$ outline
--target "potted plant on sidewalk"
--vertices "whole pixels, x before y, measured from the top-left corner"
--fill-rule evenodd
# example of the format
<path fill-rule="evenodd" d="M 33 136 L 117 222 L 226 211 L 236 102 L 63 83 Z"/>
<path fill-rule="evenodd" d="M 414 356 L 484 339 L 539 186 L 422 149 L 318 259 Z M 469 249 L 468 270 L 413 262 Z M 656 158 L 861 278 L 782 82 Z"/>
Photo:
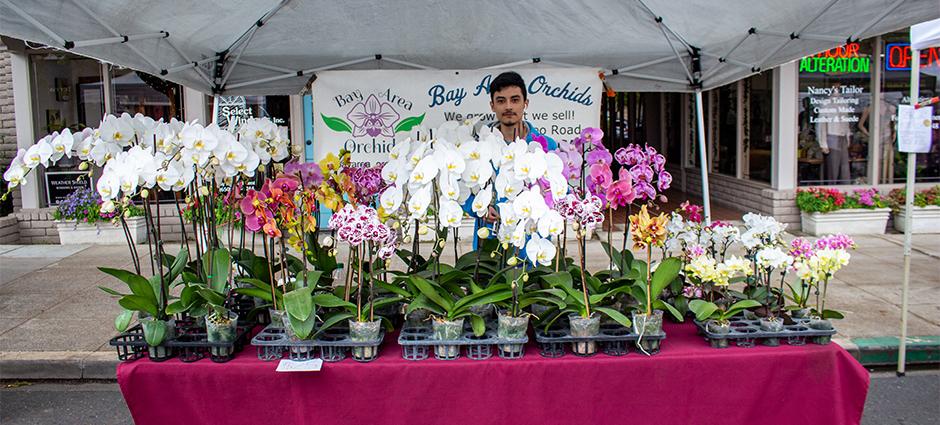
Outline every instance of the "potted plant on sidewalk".
<path fill-rule="evenodd" d="M 912 233 L 940 233 L 940 185 L 936 185 L 930 188 L 915 193 L 912 211 Z M 891 190 L 888 197 L 890 206 L 894 215 L 894 228 L 900 232 L 905 232 L 906 226 L 905 190 L 902 188 Z"/>
<path fill-rule="evenodd" d="M 845 193 L 833 188 L 814 187 L 807 189 L 802 189 L 797 192 L 796 202 L 801 212 L 801 222 L 803 232 L 816 236 L 840 232 L 854 234 L 884 234 L 890 210 L 875 188 L 863 189 L 856 189 L 849 193 Z"/>
<path fill-rule="evenodd" d="M 134 244 L 142 243 L 147 240 L 147 231 L 144 219 L 144 209 L 128 203 L 123 209 L 114 209 L 108 212 L 102 212 L 101 207 L 102 201 L 97 192 L 89 188 L 80 188 L 68 195 L 55 209 L 53 216 L 59 236 L 59 240 L 61 245 L 85 244 L 121 245 L 125 243 L 127 235 L 122 227 L 116 220 L 119 214 L 123 214 L 130 236 Z"/>

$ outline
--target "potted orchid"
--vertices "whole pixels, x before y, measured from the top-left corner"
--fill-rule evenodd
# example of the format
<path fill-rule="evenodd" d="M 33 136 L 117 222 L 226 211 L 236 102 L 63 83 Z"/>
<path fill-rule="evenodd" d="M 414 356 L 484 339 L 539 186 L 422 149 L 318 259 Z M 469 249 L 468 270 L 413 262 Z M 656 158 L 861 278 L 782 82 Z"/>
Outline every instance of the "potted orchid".
<path fill-rule="evenodd" d="M 838 234 L 821 238 L 815 242 L 814 251 L 809 255 L 801 258 L 793 264 L 793 268 L 801 280 L 813 286 L 815 297 L 815 306 L 812 310 L 809 325 L 812 329 L 826 330 L 833 329 L 829 319 L 840 319 L 844 317 L 841 312 L 826 309 L 826 297 L 829 282 L 837 271 L 849 263 L 850 255 L 847 250 L 855 247 L 855 243 L 850 237 L 843 234 Z M 830 337 L 817 337 L 816 342 L 823 344 L 828 343 Z"/>
<path fill-rule="evenodd" d="M 816 236 L 844 231 L 848 231 L 853 234 L 884 234 L 890 213 L 890 209 L 875 188 L 856 189 L 849 193 L 843 192 L 833 188 L 815 187 L 798 191 L 796 201 L 801 212 L 802 228 L 804 232 Z"/>

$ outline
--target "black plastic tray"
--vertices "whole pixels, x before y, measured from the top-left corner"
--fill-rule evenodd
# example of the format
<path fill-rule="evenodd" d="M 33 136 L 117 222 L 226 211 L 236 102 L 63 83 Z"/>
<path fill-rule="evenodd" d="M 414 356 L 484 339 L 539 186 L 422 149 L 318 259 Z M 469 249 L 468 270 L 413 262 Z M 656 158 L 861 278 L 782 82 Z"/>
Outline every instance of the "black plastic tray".
<path fill-rule="evenodd" d="M 600 349 L 599 351 L 611 356 L 622 356 L 628 354 L 630 343 L 635 343 L 640 339 L 638 334 L 632 333 L 631 329 L 615 324 L 604 323 L 600 325 L 600 332 L 597 336 L 587 337 L 576 337 L 570 335 L 570 329 L 562 323 L 550 328 L 546 331 L 543 327 L 535 327 L 535 335 L 540 353 L 543 357 L 555 358 L 565 356 L 567 345 L 582 343 L 595 343 Z M 659 346 L 666 337 L 665 332 L 659 334 L 643 335 L 641 343 L 648 344 L 644 349 L 649 355 L 656 354 L 659 350 Z M 595 354 L 598 350 L 585 349 L 585 354 L 578 353 L 572 350 L 572 354 L 584 356 Z"/>
<path fill-rule="evenodd" d="M 148 355 L 149 347 L 144 338 L 142 327 L 139 323 L 109 341 L 109 345 L 115 347 L 120 361 L 131 361 L 148 356 L 153 361 L 163 361 L 176 356 L 183 362 L 193 362 L 207 357 L 214 362 L 220 363 L 229 361 L 243 348 L 251 329 L 250 325 L 238 324 L 235 339 L 232 343 L 216 342 L 208 342 L 204 326 L 198 326 L 192 321 L 176 321 L 175 336 L 165 341 L 161 346 L 159 358 Z"/>
<path fill-rule="evenodd" d="M 468 358 L 475 360 L 484 360 L 492 357 L 494 345 L 500 358 L 515 359 L 524 357 L 525 345 L 528 341 L 528 335 L 518 339 L 497 338 L 495 322 L 487 322 L 485 334 L 476 337 L 468 322 L 465 326 L 461 338 L 450 340 L 437 340 L 432 337 L 433 332 L 431 326 L 407 326 L 402 329 L 399 335 L 398 342 L 402 347 L 402 357 L 407 360 L 419 361 L 430 357 L 430 347 L 435 347 L 435 358 L 439 360 L 454 360 L 460 357 L 461 348 L 465 351 Z"/>
<path fill-rule="evenodd" d="M 694 321 L 700 332 L 715 348 L 724 348 L 728 346 L 727 341 L 734 341 L 735 345 L 741 347 L 754 347 L 759 340 L 765 345 L 774 346 L 779 345 L 781 340 L 786 340 L 789 345 L 805 345 L 808 339 L 817 344 L 824 345 L 829 343 L 832 335 L 837 333 L 836 329 L 820 330 L 809 328 L 809 318 L 793 318 L 794 323 L 790 325 L 784 325 L 783 331 L 775 332 L 760 330 L 760 320 L 745 319 L 741 316 L 730 320 L 730 332 L 726 334 L 717 334 L 707 331 L 706 322 Z"/>
<path fill-rule="evenodd" d="M 345 359 L 347 351 L 351 351 L 351 356 L 355 361 L 366 362 L 376 359 L 381 345 L 384 340 L 385 334 L 384 329 L 380 329 L 379 337 L 373 341 L 357 342 L 350 340 L 348 327 L 337 327 L 326 330 L 315 339 L 307 340 L 292 341 L 283 327 L 271 324 L 266 327 L 252 339 L 251 344 L 257 347 L 259 360 L 270 361 L 282 359 L 285 353 L 289 353 L 290 360 L 302 361 L 317 358 L 317 351 L 322 360 L 328 362 L 335 362 Z"/>

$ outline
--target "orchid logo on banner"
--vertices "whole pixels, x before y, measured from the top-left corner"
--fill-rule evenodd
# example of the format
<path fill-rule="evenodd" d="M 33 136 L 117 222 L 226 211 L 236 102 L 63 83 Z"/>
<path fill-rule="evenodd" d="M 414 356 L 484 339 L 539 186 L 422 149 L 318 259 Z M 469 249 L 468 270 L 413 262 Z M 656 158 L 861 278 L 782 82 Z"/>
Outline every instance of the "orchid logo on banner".
<path fill-rule="evenodd" d="M 419 70 L 370 70 L 366 71 L 330 71 L 319 73 L 312 87 L 313 109 L 314 160 L 320 160 L 328 153 L 344 149 L 351 152 L 352 163 L 367 166 L 388 161 L 389 152 L 397 143 L 449 121 L 477 121 L 491 122 L 495 119 L 489 105 L 489 82 L 502 70 L 423 71 Z M 559 69 L 532 68 L 518 70 L 525 81 L 530 104 L 524 117 L 539 131 L 558 140 L 572 139 L 584 128 L 599 125 L 601 84 L 596 70 L 588 68 L 569 68 Z"/>

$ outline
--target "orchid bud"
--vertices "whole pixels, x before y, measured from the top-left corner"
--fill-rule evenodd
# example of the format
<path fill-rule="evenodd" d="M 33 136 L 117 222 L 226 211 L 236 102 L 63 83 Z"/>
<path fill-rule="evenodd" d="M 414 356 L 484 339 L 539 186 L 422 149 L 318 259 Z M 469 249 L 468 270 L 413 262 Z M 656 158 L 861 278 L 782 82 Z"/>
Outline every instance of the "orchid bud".
<path fill-rule="evenodd" d="M 528 282 L 529 278 L 529 276 L 526 272 L 526 274 L 523 274 L 522 277 L 523 282 Z"/>
<path fill-rule="evenodd" d="M 291 151 L 294 156 L 300 156 L 303 152 L 303 146 L 302 146 L 298 144 L 294 144 L 292 145 L 291 146 Z"/>
<path fill-rule="evenodd" d="M 403 238 L 403 243 L 407 244 L 412 242 L 412 238 L 413 239 L 411 235 L 408 235 Z"/>
<path fill-rule="evenodd" d="M 438 242 L 438 246 L 443 249 L 446 243 L 445 239 L 441 239 Z"/>
<path fill-rule="evenodd" d="M 425 235 L 429 232 L 429 228 L 425 225 L 421 225 L 418 230 L 418 234 L 421 235 Z"/>
<path fill-rule="evenodd" d="M 576 231 L 578 231 L 580 228 L 580 223 L 576 222 L 573 222 L 572 225 L 572 229 Z"/>
<path fill-rule="evenodd" d="M 147 189 L 142 189 L 140 192 L 140 196 L 143 198 L 149 198 L 149 190 Z"/>
<path fill-rule="evenodd" d="M 104 213 L 110 213 L 114 211 L 115 209 L 115 205 L 113 201 L 112 200 L 108 200 L 101 205 L 100 211 Z"/>
<path fill-rule="evenodd" d="M 200 187 L 199 188 L 199 192 L 201 196 L 205 197 L 209 195 L 209 191 L 207 187 L 206 186 L 202 186 Z"/>
<path fill-rule="evenodd" d="M 393 229 L 397 229 L 401 227 L 399 222 L 397 221 L 393 221 L 391 222 L 391 226 Z"/>
<path fill-rule="evenodd" d="M 84 171 L 88 170 L 89 166 L 88 162 L 84 161 L 80 163 L 78 168 L 79 168 L 80 171 Z"/>
<path fill-rule="evenodd" d="M 518 259 L 515 257 L 511 257 L 507 260 L 507 264 L 510 266 L 514 266 L 518 264 Z"/>
<path fill-rule="evenodd" d="M 326 247 L 332 247 L 334 244 L 334 240 L 332 237 L 328 236 L 324 238 L 322 244 Z"/>
<path fill-rule="evenodd" d="M 491 252 L 490 255 L 491 258 L 495 258 L 496 256 L 496 252 Z"/>
<path fill-rule="evenodd" d="M 392 263 L 391 259 L 386 259 L 385 261 L 385 265 L 386 269 L 388 269 L 392 267 Z"/>
<path fill-rule="evenodd" d="M 131 210 L 128 209 L 123 212 L 124 219 L 125 218 L 131 218 Z"/>
<path fill-rule="evenodd" d="M 509 245 L 508 243 L 504 243 L 503 242 L 502 247 L 504 250 L 508 250 L 509 249 Z"/>
<path fill-rule="evenodd" d="M 334 248 L 329 251 L 330 258 L 331 257 L 335 257 L 337 254 L 337 250 Z"/>
<path fill-rule="evenodd" d="M 486 227 L 482 227 L 477 230 L 477 236 L 481 239 L 485 239 L 489 237 L 490 233 L 490 229 Z"/>

